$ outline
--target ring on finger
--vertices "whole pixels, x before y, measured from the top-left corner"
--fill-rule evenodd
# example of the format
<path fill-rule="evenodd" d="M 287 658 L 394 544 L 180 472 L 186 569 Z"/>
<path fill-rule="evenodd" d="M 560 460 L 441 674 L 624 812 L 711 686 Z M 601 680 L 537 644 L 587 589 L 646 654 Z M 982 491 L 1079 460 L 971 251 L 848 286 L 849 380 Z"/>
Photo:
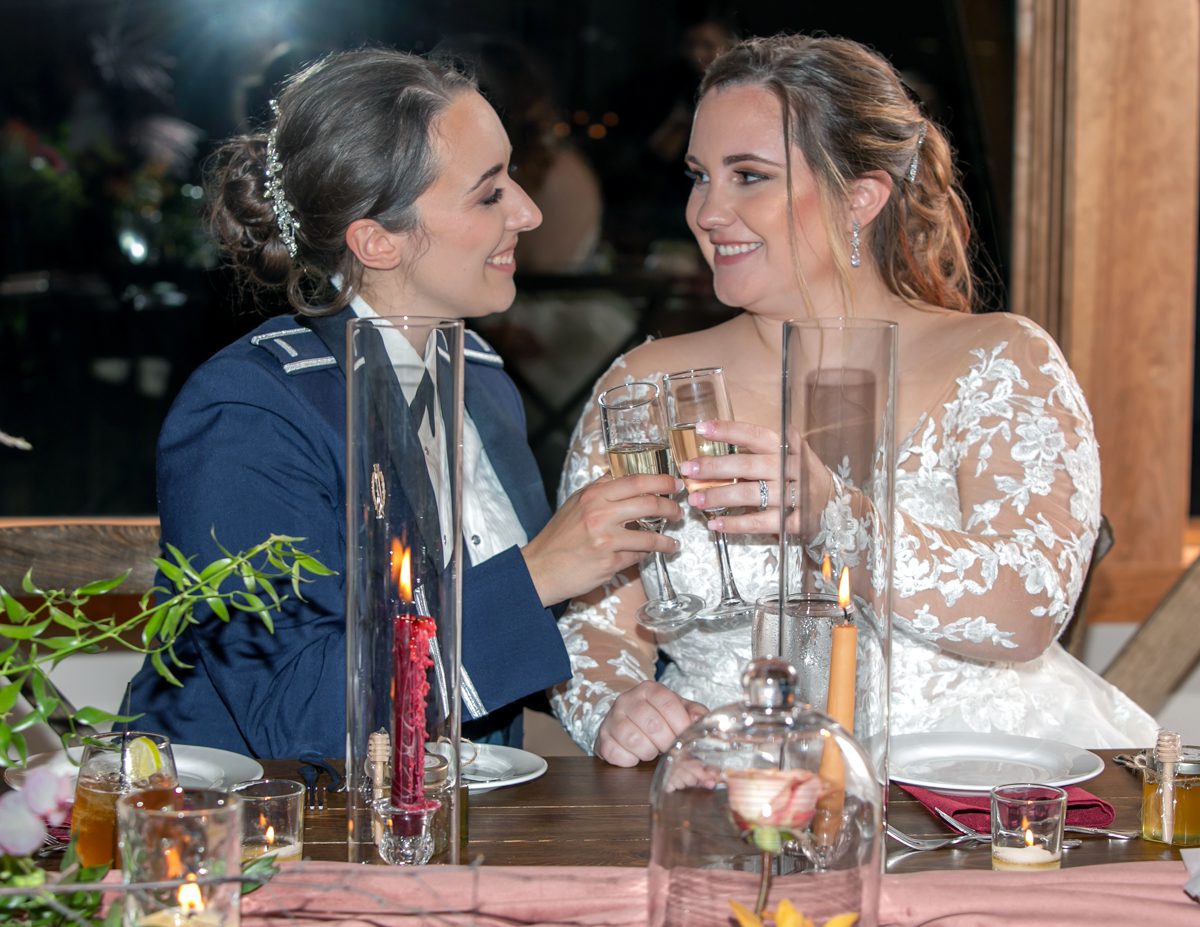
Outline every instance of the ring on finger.
<path fill-rule="evenodd" d="M 768 507 L 769 497 L 769 491 L 767 482 L 763 479 L 758 480 L 759 500 L 759 510 L 762 511 Z"/>

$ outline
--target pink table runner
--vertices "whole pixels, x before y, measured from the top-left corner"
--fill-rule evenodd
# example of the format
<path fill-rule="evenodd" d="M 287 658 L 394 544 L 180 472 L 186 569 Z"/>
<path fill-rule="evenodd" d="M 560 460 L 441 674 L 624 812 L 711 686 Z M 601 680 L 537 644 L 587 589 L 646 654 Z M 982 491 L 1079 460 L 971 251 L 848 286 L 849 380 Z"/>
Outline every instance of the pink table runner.
<path fill-rule="evenodd" d="M 402 869 L 312 861 L 287 865 L 266 887 L 242 899 L 242 927 L 403 927 L 433 925 L 580 927 L 644 927 L 646 915 L 646 870 L 642 868 L 561 867 L 426 867 Z M 1181 861 L 1163 861 L 1080 867 L 1035 874 L 964 870 L 884 876 L 880 924 L 884 927 L 983 927 L 1019 924 L 1028 927 L 1091 927 L 1112 923 L 1171 925 L 1200 925 L 1200 906 L 1182 891 L 1187 874 Z"/>

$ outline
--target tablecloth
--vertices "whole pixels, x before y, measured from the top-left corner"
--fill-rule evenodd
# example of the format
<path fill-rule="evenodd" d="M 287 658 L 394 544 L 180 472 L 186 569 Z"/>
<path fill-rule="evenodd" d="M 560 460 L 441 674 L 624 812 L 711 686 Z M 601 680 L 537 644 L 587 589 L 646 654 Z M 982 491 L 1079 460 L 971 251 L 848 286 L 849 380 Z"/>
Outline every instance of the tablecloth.
<path fill-rule="evenodd" d="M 309 861 L 287 865 L 269 884 L 242 899 L 242 927 L 404 927 L 439 925 L 575 927 L 645 927 L 647 881 L 645 868 L 569 867 L 425 867 L 405 869 Z M 1171 925 L 1200 925 L 1200 906 L 1183 892 L 1187 872 L 1179 860 L 1066 868 L 1057 872 L 1025 873 L 960 870 L 883 876 L 880 927 L 990 927 L 1001 924 L 1034 927 L 1090 927 L 1112 923 Z"/>

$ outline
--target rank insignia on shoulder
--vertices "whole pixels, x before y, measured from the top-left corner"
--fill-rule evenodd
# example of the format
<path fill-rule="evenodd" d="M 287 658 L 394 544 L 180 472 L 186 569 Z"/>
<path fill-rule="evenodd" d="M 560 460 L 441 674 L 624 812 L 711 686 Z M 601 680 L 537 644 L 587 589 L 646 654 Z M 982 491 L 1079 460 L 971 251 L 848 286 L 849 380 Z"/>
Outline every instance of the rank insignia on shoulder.
<path fill-rule="evenodd" d="M 466 361 L 479 363 L 499 368 L 504 366 L 503 360 L 483 338 L 473 331 L 467 330 L 464 341 L 464 357 Z"/>
<path fill-rule="evenodd" d="M 293 374 L 336 366 L 336 360 L 320 337 L 309 328 L 294 326 L 259 333 L 250 338 L 251 343 L 266 350 L 276 358 L 286 373 Z"/>

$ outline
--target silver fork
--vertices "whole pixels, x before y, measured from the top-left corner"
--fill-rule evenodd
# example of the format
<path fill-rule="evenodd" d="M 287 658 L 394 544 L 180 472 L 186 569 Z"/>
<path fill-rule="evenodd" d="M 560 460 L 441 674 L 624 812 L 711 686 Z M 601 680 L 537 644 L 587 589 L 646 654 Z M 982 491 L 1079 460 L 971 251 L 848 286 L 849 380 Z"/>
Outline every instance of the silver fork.
<path fill-rule="evenodd" d="M 908 835 L 889 824 L 887 828 L 888 836 L 905 846 L 915 850 L 932 850 L 968 844 L 982 844 L 986 842 L 990 843 L 990 835 L 970 834 L 962 834 L 941 838 L 921 838 Z"/>
<path fill-rule="evenodd" d="M 327 788 L 323 785 L 310 785 L 306 790 L 306 810 L 309 812 L 314 812 L 325 811 L 327 804 Z"/>
<path fill-rule="evenodd" d="M 1140 835 L 1131 832 L 1110 830 L 1105 828 L 1092 827 L 1079 825 L 1064 825 L 1064 832 L 1096 836 L 1101 836 L 1112 839 L 1125 840 L 1134 839 Z M 935 814 L 949 826 L 963 834 L 971 834 L 976 832 L 939 808 L 933 808 Z"/>

